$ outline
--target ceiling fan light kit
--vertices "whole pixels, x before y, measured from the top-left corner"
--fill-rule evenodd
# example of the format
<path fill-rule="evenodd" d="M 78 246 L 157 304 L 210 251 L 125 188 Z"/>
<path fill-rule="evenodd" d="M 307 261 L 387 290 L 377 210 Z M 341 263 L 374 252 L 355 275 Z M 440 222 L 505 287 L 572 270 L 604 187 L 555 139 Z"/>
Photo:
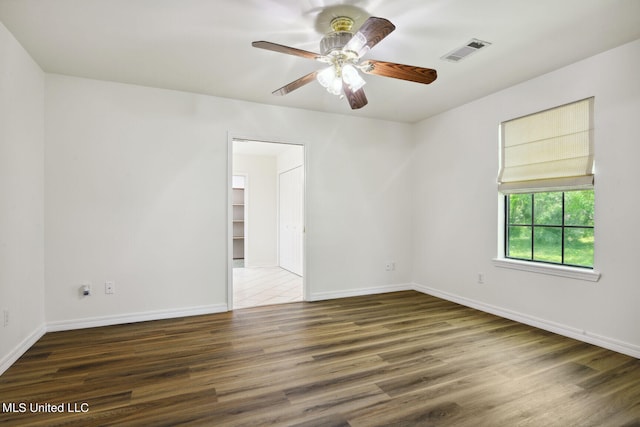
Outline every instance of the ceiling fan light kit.
<path fill-rule="evenodd" d="M 308 74 L 274 91 L 273 95 L 284 95 L 314 80 L 318 81 L 329 93 L 341 97 L 346 97 L 352 109 L 358 109 L 364 107 L 368 102 L 362 88 L 366 83 L 359 71 L 370 74 L 428 84 L 437 78 L 436 70 L 425 68 L 374 60 L 368 60 L 360 63 L 360 59 L 374 46 L 394 30 L 395 26 L 389 21 L 383 18 L 369 17 L 355 34 L 351 31 L 355 20 L 344 16 L 340 16 L 333 19 L 330 24 L 331 30 L 320 42 L 320 54 L 282 45 L 264 41 L 256 41 L 251 44 L 255 47 L 302 57 L 329 64 L 326 68 Z"/>
<path fill-rule="evenodd" d="M 351 18 L 345 17 L 337 17 L 332 20 L 330 25 L 333 31 L 327 34 L 320 42 L 320 49 L 321 53 L 331 65 L 317 73 L 316 78 L 319 83 L 331 94 L 343 97 L 345 92 L 343 86 L 346 84 L 353 93 L 362 88 L 366 82 L 359 74 L 355 67 L 359 56 L 354 49 L 349 48 L 350 44 L 357 46 L 358 43 L 351 43 L 352 40 L 362 40 L 362 38 L 355 37 L 351 30 L 354 22 Z"/>

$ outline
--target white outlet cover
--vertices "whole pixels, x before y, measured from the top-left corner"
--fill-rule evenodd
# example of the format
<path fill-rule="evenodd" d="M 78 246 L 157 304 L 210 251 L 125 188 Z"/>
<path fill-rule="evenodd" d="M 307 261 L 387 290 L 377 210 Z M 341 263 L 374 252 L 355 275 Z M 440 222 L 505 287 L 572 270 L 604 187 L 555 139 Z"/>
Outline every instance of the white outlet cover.
<path fill-rule="evenodd" d="M 105 284 L 105 294 L 111 294 L 115 293 L 115 282 L 111 281 L 106 281 Z"/>

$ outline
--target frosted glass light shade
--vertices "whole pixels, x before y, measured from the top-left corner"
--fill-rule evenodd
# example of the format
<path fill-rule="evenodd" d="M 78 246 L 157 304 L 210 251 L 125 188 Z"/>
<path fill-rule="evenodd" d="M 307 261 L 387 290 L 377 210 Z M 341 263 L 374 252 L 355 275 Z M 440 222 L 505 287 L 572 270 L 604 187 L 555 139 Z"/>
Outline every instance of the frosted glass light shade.
<path fill-rule="evenodd" d="M 333 66 L 331 66 L 324 69 L 317 73 L 316 78 L 317 80 L 323 87 L 328 88 L 337 77 L 335 73 L 335 70 Z"/>
<path fill-rule="evenodd" d="M 365 44 L 367 43 L 367 39 L 365 37 L 362 33 L 358 32 L 353 36 L 345 46 L 343 50 L 347 51 L 351 51 L 356 53 L 358 57 L 363 56 L 369 49 Z"/>
<path fill-rule="evenodd" d="M 342 77 L 344 81 L 350 88 L 354 92 L 358 90 L 367 83 L 360 75 L 356 69 L 353 65 L 348 64 L 343 67 L 342 72 Z"/>
<path fill-rule="evenodd" d="M 334 80 L 333 80 L 328 88 L 327 88 L 330 93 L 334 95 L 340 95 L 342 92 L 342 79 L 336 76 Z"/>

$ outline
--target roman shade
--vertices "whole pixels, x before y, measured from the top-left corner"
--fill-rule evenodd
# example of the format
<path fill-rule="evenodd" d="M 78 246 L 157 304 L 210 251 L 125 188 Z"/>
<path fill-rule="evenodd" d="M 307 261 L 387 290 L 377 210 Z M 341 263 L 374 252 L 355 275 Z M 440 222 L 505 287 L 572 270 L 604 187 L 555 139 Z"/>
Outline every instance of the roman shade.
<path fill-rule="evenodd" d="M 583 188 L 592 188 L 594 180 L 593 175 L 593 111 L 594 97 L 586 99 L 501 123 L 501 166 L 498 178 L 498 188 L 503 193 L 533 192 L 540 191 L 558 191 Z"/>

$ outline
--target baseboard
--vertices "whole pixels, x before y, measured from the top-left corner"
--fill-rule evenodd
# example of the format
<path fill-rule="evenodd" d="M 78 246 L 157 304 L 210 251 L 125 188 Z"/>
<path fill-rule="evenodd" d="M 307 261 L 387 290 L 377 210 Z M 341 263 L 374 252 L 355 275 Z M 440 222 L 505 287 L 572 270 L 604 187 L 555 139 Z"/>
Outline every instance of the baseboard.
<path fill-rule="evenodd" d="M 46 332 L 46 325 L 42 324 L 11 351 L 10 353 L 0 360 L 0 375 L 1 375 L 41 338 Z"/>
<path fill-rule="evenodd" d="M 640 359 L 640 346 L 607 337 L 569 326 L 550 321 L 470 299 L 422 285 L 414 283 L 412 289 L 417 291 L 489 313 L 521 323 L 529 325 L 574 339 L 601 347 Z"/>
<path fill-rule="evenodd" d="M 46 332 L 52 332 L 88 328 L 130 323 L 166 319 L 224 312 L 228 310 L 227 304 L 220 304 L 218 305 L 200 306 L 181 309 L 160 310 L 119 315 L 114 315 L 88 318 L 49 322 L 46 324 Z"/>
<path fill-rule="evenodd" d="M 401 291 L 412 290 L 414 289 L 413 284 L 408 283 L 406 284 L 395 284 L 376 287 L 362 288 L 346 290 L 314 293 L 308 295 L 307 300 L 310 301 L 317 301 L 359 296 Z"/>

